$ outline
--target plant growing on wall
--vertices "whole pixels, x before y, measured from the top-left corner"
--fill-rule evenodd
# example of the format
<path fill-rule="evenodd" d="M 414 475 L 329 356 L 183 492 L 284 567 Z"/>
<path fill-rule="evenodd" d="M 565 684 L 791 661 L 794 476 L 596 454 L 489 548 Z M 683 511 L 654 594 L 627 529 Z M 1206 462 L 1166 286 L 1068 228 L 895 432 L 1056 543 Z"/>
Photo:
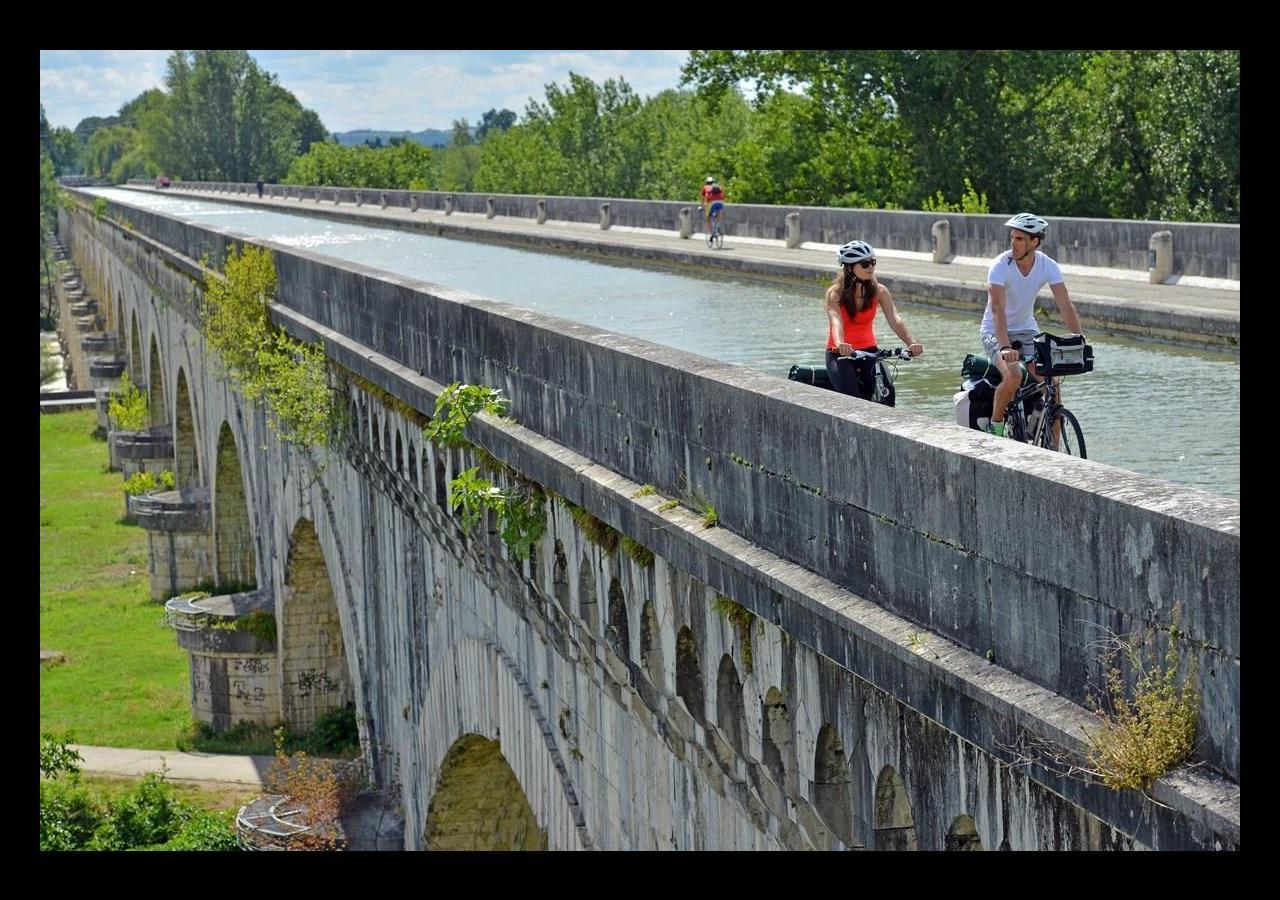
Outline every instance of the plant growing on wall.
<path fill-rule="evenodd" d="M 270 426 L 281 439 L 302 447 L 327 447 L 336 410 L 329 381 L 328 363 L 322 345 L 303 343 L 271 324 L 268 306 L 274 296 L 277 282 L 270 251 L 246 245 L 240 252 L 233 248 L 227 257 L 223 276 L 215 273 L 207 280 L 202 320 L 205 339 L 216 350 L 226 370 L 249 400 L 262 400 L 268 409 Z"/>
<path fill-rule="evenodd" d="M 277 815 L 288 815 L 293 822 L 307 829 L 289 837 L 289 849 L 320 850 L 342 849 L 345 843 L 339 820 L 364 783 L 363 773 L 359 765 L 353 762 L 314 759 L 303 750 L 290 755 L 285 753 L 286 733 L 282 726 L 275 731 L 276 757 L 263 779 L 270 791 L 285 795 L 287 799 L 277 805 Z"/>
<path fill-rule="evenodd" d="M 135 431 L 144 428 L 148 421 L 148 402 L 147 395 L 132 383 L 126 370 L 122 375 L 119 390 L 111 396 L 108 406 L 108 416 L 115 431 Z"/>
<path fill-rule="evenodd" d="M 1105 785 L 1117 790 L 1128 788 L 1149 790 L 1157 778 L 1191 755 L 1198 721 L 1200 694 L 1195 686 L 1197 670 L 1193 656 L 1188 662 L 1185 676 L 1180 677 L 1181 605 L 1175 603 L 1163 662 L 1157 657 L 1155 628 L 1149 628 L 1142 639 L 1117 640 L 1107 658 L 1104 696 L 1089 698 L 1090 708 L 1104 720 L 1100 729 L 1089 736 L 1089 763 Z M 1128 660 L 1137 678 L 1129 691 L 1118 662 L 1122 653 Z"/>
<path fill-rule="evenodd" d="M 163 470 L 157 475 L 150 472 L 140 472 L 136 473 L 125 481 L 124 487 L 127 494 L 132 495 L 146 494 L 151 492 L 173 490 L 175 486 L 175 477 L 173 472 L 169 470 Z"/>
<path fill-rule="evenodd" d="M 424 436 L 437 447 L 456 448 L 468 445 L 463 436 L 466 425 L 474 414 L 481 411 L 500 417 L 505 413 L 506 401 L 499 390 L 483 386 L 454 382 L 449 384 L 437 399 L 432 419 L 424 429 Z"/>
<path fill-rule="evenodd" d="M 544 495 L 536 486 L 502 489 L 479 475 L 479 466 L 464 471 L 450 482 L 449 500 L 451 508 L 461 510 L 463 526 L 470 529 L 480 522 L 486 510 L 494 512 L 498 520 L 501 538 L 518 560 L 529 558 L 531 547 L 545 532 Z"/>

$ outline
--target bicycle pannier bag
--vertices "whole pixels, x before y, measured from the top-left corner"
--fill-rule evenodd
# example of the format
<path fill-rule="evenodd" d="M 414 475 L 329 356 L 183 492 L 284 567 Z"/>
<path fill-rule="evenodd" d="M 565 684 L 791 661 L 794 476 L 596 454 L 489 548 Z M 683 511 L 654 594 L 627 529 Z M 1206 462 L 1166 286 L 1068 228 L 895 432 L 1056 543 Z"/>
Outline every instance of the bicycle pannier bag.
<path fill-rule="evenodd" d="M 961 369 L 962 381 L 973 381 L 986 380 L 992 385 L 998 385 L 1002 377 L 998 368 L 995 363 L 983 355 L 969 353 L 964 359 Z"/>
<path fill-rule="evenodd" d="M 966 399 L 956 403 L 957 423 L 979 430 L 978 419 L 991 419 L 993 412 L 995 391 L 988 380 L 979 380 L 962 393 Z M 962 409 L 965 417 L 963 421 L 959 420 Z"/>
<path fill-rule="evenodd" d="M 788 377 L 792 380 L 828 389 L 832 389 L 830 378 L 825 365 L 797 365 L 791 367 Z"/>
<path fill-rule="evenodd" d="M 1065 337 L 1060 337 L 1047 333 L 1039 333 L 1034 340 L 1035 356 L 1039 373 L 1043 375 L 1069 375 L 1086 373 L 1093 371 L 1093 354 L 1092 347 L 1086 343 L 1083 335 L 1072 335 Z"/>

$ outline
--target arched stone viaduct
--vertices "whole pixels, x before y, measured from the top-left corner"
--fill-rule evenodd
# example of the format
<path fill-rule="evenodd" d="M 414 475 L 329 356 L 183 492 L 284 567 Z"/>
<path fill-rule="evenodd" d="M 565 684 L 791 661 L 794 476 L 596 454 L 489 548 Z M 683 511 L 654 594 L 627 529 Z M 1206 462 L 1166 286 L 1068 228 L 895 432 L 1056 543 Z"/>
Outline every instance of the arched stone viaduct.
<path fill-rule="evenodd" d="M 219 266 L 232 235 L 114 203 L 97 219 L 84 204 L 60 214 L 60 230 L 134 378 L 151 394 L 154 425 L 170 428 L 178 492 L 168 502 L 178 524 L 153 543 L 153 587 L 161 597 L 204 581 L 236 590 L 230 615 L 265 607 L 278 621 L 272 652 L 192 653 L 193 694 L 199 715 L 221 728 L 242 717 L 280 718 L 304 729 L 322 713 L 352 702 L 378 783 L 401 792 L 405 847 L 601 849 L 913 848 L 926 849 L 1229 848 L 1239 846 L 1239 504 L 1114 469 L 992 442 L 984 436 L 444 288 L 273 245 L 280 286 L 272 317 L 295 336 L 325 343 L 347 417 L 323 469 L 272 435 L 264 411 L 231 388 L 198 331 L 203 256 Z M 1161 779 L 1150 796 L 1114 792 L 1027 762 L 1027 734 L 1080 748 L 1084 695 L 1100 676 L 1095 640 L 1167 618 L 1176 599 L 1201 669 L 1201 767 Z M 448 479 L 476 462 L 471 450 L 438 451 L 421 434 L 442 384 L 455 380 L 502 388 L 520 425 L 479 414 L 468 427 L 468 439 L 552 493 L 546 531 L 529 561 L 516 561 L 488 527 L 467 531 L 447 506 Z M 628 556 L 574 519 L 576 505 L 655 554 Z M 722 527 L 706 528 L 688 499 L 714 504 Z"/>

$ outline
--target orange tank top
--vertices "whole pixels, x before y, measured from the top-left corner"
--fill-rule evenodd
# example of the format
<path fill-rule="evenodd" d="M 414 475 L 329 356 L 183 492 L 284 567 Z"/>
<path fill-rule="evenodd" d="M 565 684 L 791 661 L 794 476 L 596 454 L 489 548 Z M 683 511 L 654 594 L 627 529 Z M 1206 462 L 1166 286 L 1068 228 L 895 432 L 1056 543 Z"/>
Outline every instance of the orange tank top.
<path fill-rule="evenodd" d="M 878 289 L 876 295 L 866 309 L 860 311 L 852 318 L 843 302 L 839 306 L 845 341 L 856 349 L 865 349 L 877 346 L 873 328 L 873 321 L 878 308 Z M 834 330 L 829 323 L 827 349 L 832 350 L 836 348 Z"/>

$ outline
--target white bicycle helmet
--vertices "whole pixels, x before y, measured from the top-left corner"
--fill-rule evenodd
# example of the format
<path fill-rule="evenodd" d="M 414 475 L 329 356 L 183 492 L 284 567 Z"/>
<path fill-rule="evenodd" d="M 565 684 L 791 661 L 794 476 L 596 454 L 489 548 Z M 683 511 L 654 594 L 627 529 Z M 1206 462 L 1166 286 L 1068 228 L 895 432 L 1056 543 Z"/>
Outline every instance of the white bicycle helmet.
<path fill-rule="evenodd" d="M 704 183 L 709 185 L 715 183 L 716 179 L 712 176 L 707 176 Z"/>
<path fill-rule="evenodd" d="M 861 240 L 853 240 L 840 247 L 837 258 L 839 263 L 843 265 L 851 265 L 866 259 L 875 257 L 875 252 L 871 245 Z"/>
<path fill-rule="evenodd" d="M 1043 237 L 1048 227 L 1047 221 L 1031 213 L 1018 213 L 1003 224 L 1008 227 L 1020 230 L 1030 235 Z"/>

